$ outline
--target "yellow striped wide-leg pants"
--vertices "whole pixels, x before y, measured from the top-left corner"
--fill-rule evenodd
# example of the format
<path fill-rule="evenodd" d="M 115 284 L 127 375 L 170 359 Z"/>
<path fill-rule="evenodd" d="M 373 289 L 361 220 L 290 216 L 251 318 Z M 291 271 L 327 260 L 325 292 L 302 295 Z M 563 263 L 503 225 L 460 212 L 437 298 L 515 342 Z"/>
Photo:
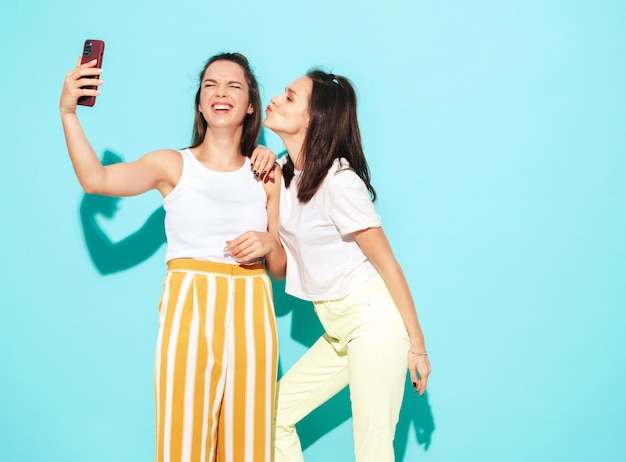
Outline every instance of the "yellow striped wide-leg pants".
<path fill-rule="evenodd" d="M 155 362 L 156 442 L 156 462 L 270 462 L 278 347 L 271 283 L 261 263 L 251 266 L 243 266 L 186 259 L 177 259 L 169 261 L 160 306 L 160 322 Z"/>

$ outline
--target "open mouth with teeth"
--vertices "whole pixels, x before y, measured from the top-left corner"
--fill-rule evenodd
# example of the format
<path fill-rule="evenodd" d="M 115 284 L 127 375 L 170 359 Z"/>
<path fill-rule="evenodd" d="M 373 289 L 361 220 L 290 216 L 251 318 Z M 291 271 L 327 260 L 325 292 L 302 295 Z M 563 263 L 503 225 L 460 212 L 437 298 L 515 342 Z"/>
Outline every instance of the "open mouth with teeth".
<path fill-rule="evenodd" d="M 211 106 L 213 110 L 217 113 L 223 114 L 226 113 L 232 109 L 233 107 L 232 105 L 223 103 L 216 103 Z"/>

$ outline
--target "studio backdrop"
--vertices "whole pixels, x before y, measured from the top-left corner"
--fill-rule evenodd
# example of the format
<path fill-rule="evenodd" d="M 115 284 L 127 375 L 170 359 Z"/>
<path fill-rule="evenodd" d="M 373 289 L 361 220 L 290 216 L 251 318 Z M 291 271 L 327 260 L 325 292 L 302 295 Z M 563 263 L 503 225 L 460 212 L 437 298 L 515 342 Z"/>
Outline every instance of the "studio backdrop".
<path fill-rule="evenodd" d="M 102 92 L 93 108 L 79 107 L 79 116 L 96 153 L 107 163 L 133 160 L 154 149 L 187 147 L 191 142 L 194 96 L 200 70 L 212 54 L 235 50 L 247 55 L 261 84 L 263 105 L 313 66 L 350 77 L 358 92 L 360 125 L 384 227 L 414 295 L 433 369 L 427 393 L 421 398 L 407 386 L 395 442 L 398 461 L 449 462 L 487 462 L 624 461 L 626 420 L 626 349 L 623 344 L 626 316 L 626 3 L 619 1 L 427 1 L 415 0 L 216 1 L 208 0 L 90 2 L 6 1 L 1 8 L 0 173 L 2 184 L 0 351 L 0 460 L 7 462 L 145 462 L 154 458 L 153 366 L 165 253 L 161 197 L 155 192 L 129 199 L 85 195 L 75 178 L 65 146 L 57 105 L 65 74 L 75 66 L 85 38 L 106 41 Z M 346 389 L 299 424 L 307 462 L 353 461 L 349 395 Z M 285 372 L 322 332 L 311 305 L 287 296 L 281 283 L 274 284 L 280 343 L 280 372 Z M 260 140 L 279 154 L 285 151 L 278 138 L 266 130 Z"/>

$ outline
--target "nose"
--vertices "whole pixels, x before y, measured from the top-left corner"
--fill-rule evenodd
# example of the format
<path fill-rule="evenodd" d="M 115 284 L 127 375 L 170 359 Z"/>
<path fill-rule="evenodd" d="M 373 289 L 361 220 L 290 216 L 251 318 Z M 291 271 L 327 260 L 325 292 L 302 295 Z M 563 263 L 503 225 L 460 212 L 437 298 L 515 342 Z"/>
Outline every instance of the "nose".
<path fill-rule="evenodd" d="M 216 88 L 216 95 L 219 96 L 225 96 L 227 93 L 226 86 L 224 85 L 217 85 Z"/>
<path fill-rule="evenodd" d="M 271 102 L 272 105 L 276 106 L 278 102 L 277 98 L 279 97 L 276 96 L 272 98 L 270 102 Z"/>

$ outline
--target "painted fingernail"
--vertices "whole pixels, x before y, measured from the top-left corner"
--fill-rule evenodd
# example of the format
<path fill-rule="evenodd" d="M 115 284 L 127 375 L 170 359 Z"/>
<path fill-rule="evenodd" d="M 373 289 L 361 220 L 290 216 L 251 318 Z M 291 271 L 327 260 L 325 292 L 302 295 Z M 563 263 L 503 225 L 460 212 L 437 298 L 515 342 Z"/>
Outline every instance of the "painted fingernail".
<path fill-rule="evenodd" d="M 267 174 L 267 170 L 264 170 L 263 173 L 263 175 Z"/>

